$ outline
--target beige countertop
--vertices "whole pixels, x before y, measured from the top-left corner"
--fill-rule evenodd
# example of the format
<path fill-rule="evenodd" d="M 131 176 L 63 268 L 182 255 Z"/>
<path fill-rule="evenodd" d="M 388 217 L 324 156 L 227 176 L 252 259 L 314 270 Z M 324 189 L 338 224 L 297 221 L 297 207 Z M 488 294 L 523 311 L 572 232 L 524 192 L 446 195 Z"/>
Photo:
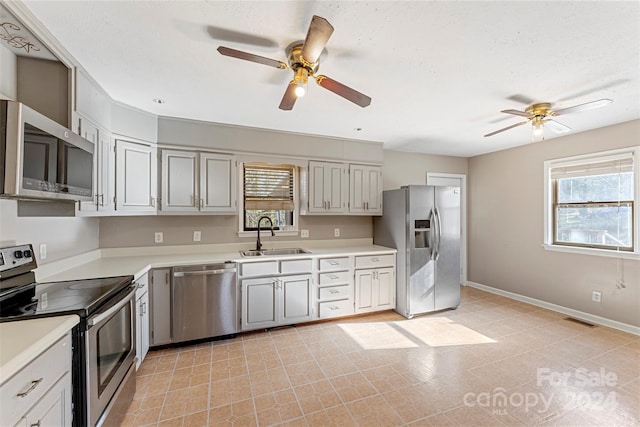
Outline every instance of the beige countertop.
<path fill-rule="evenodd" d="M 62 316 L 50 317 L 0 323 L 0 385 L 9 379 L 79 323 L 79 317 L 75 314 Z"/>
<path fill-rule="evenodd" d="M 136 280 L 150 269 L 189 265 L 216 263 L 228 261 L 239 262 L 256 262 L 274 259 L 297 259 L 314 257 L 343 256 L 360 255 L 382 253 L 396 253 L 396 249 L 370 244 L 356 244 L 348 246 L 316 247 L 312 244 L 306 245 L 296 242 L 292 247 L 302 247 L 310 253 L 291 255 L 248 257 L 241 257 L 239 250 L 232 250 L 234 245 L 227 245 L 229 249 L 214 248 L 210 251 L 203 251 L 201 246 L 178 246 L 161 248 L 152 248 L 153 251 L 143 248 L 106 249 L 101 251 L 94 258 L 84 262 L 80 262 L 68 268 L 62 268 L 58 271 L 54 268 L 49 267 L 44 275 L 37 271 L 37 280 L 41 282 L 69 280 L 126 275 L 133 275 Z"/>

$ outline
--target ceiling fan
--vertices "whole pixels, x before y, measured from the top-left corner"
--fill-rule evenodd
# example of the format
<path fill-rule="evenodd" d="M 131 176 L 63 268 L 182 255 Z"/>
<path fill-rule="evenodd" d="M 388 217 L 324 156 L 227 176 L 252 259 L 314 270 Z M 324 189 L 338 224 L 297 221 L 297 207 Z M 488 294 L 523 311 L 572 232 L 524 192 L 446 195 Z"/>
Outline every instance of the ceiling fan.
<path fill-rule="evenodd" d="M 307 81 L 309 77 L 313 78 L 320 86 L 362 107 L 367 107 L 371 102 L 371 98 L 343 84 L 323 75 L 316 75 L 319 67 L 319 59 L 321 54 L 334 30 L 333 26 L 324 18 L 313 15 L 305 40 L 292 43 L 287 47 L 286 52 L 288 59 L 288 64 L 284 62 L 221 46 L 217 49 L 220 54 L 281 69 L 289 69 L 293 71 L 294 75 L 286 90 L 279 106 L 283 110 L 292 110 L 297 99 L 305 94 Z"/>
<path fill-rule="evenodd" d="M 556 110 L 552 110 L 552 103 L 536 103 L 528 107 L 523 111 L 513 109 L 503 110 L 500 112 L 525 117 L 528 119 L 523 121 L 484 135 L 485 138 L 502 132 L 531 122 L 533 127 L 532 139 L 537 136 L 544 140 L 543 131 L 543 126 L 547 126 L 551 130 L 557 133 L 564 133 L 569 132 L 571 128 L 552 119 L 550 117 L 560 116 L 568 113 L 572 113 L 605 106 L 613 101 L 609 99 L 598 100 Z"/>

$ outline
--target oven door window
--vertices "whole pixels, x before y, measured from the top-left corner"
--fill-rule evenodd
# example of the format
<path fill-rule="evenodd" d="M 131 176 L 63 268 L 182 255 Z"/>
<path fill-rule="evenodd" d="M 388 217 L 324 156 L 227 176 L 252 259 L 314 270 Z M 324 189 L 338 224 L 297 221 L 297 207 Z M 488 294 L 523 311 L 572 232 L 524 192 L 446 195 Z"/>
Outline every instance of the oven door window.
<path fill-rule="evenodd" d="M 115 374 L 131 352 L 133 347 L 132 326 L 131 322 L 132 316 L 131 309 L 131 305 L 127 304 L 116 314 L 100 327 L 97 333 L 97 356 L 98 393 L 102 394 L 103 390 L 108 386 L 111 379 Z"/>

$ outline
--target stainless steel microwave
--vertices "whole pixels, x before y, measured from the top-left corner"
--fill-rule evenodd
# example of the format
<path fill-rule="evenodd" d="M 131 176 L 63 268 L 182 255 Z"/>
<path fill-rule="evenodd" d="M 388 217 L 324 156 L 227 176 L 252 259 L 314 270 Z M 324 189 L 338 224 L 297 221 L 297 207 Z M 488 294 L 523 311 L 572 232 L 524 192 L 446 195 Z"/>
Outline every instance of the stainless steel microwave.
<path fill-rule="evenodd" d="M 92 200 L 93 190 L 94 144 L 20 102 L 0 100 L 0 197 L 23 198 L 81 200 Z"/>

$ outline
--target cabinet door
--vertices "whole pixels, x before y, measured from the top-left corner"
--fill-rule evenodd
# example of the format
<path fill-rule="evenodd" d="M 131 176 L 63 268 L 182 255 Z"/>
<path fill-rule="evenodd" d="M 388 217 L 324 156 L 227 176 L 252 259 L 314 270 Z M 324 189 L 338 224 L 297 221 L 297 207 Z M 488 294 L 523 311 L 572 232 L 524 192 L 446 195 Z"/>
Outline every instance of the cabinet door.
<path fill-rule="evenodd" d="M 309 212 L 322 213 L 342 213 L 346 211 L 346 207 L 348 188 L 346 176 L 347 170 L 344 164 L 337 163 L 319 162 L 311 161 L 309 164 Z"/>
<path fill-rule="evenodd" d="M 142 307 L 142 312 L 139 317 L 141 324 L 141 337 L 140 341 L 141 347 L 138 351 L 139 361 L 137 367 L 143 361 L 147 354 L 149 349 L 150 343 L 150 337 L 149 308 L 149 295 L 147 291 L 142 297 L 140 303 L 141 309 Z"/>
<path fill-rule="evenodd" d="M 200 203 L 198 192 L 198 155 L 196 152 L 165 150 L 162 150 L 161 155 L 161 210 L 164 212 L 198 212 Z"/>
<path fill-rule="evenodd" d="M 279 319 L 278 313 L 279 309 L 278 290 L 276 286 L 277 279 L 272 277 L 257 279 L 248 279 L 242 280 L 241 290 L 242 294 L 242 329 L 247 330 L 277 326 Z"/>
<path fill-rule="evenodd" d="M 124 212 L 156 213 L 157 186 L 157 161 L 156 148 L 149 145 L 120 140 L 116 140 L 116 210 Z"/>
<path fill-rule="evenodd" d="M 373 215 L 382 213 L 382 199 L 381 195 L 382 187 L 382 174 L 381 167 L 377 166 L 354 165 L 350 165 L 350 203 L 349 212 L 356 213 L 371 214 Z"/>
<path fill-rule="evenodd" d="M 94 158 L 92 178 L 93 182 L 93 199 L 90 201 L 81 201 L 79 205 L 79 212 L 84 213 L 97 211 L 99 200 L 99 183 L 100 177 L 99 172 L 99 165 L 101 154 L 99 143 L 99 131 L 97 127 L 89 121 L 82 117 L 78 117 L 78 132 L 81 136 L 94 144 Z"/>
<path fill-rule="evenodd" d="M 366 212 L 369 214 L 382 214 L 382 174 L 381 167 L 375 166 L 370 166 L 365 169 L 366 175 L 366 185 L 365 189 L 366 193 Z"/>
<path fill-rule="evenodd" d="M 67 372 L 55 385 L 48 390 L 45 394 L 29 411 L 24 418 L 26 426 L 66 426 L 71 425 L 72 414 L 71 413 L 72 408 L 71 397 L 71 374 Z"/>
<path fill-rule="evenodd" d="M 375 290 L 376 294 L 375 303 L 375 308 L 382 310 L 395 308 L 395 292 L 396 288 L 395 275 L 395 269 L 391 267 L 387 268 L 378 269 L 375 274 L 377 285 Z"/>
<path fill-rule="evenodd" d="M 325 213 L 326 202 L 324 190 L 325 180 L 324 181 L 325 165 L 323 162 L 319 162 L 309 161 L 309 206 L 308 211 L 314 213 Z"/>
<path fill-rule="evenodd" d="M 281 322 L 284 324 L 296 323 L 311 320 L 312 316 L 311 292 L 311 275 L 300 275 L 296 276 L 289 276 L 281 277 L 278 281 L 278 287 L 281 294 L 282 302 L 281 311 L 282 317 Z"/>
<path fill-rule="evenodd" d="M 98 210 L 105 213 L 113 212 L 115 209 L 114 201 L 115 193 L 115 145 L 110 133 L 102 129 L 98 129 L 98 147 L 99 151 L 98 168 L 98 184 L 99 192 L 97 195 L 97 200 Z"/>
<path fill-rule="evenodd" d="M 208 153 L 200 153 L 200 210 L 204 212 L 237 213 L 236 191 L 237 179 L 237 171 L 235 158 L 231 156 L 227 156 Z"/>
<path fill-rule="evenodd" d="M 355 273 L 355 308 L 356 312 L 366 312 L 374 310 L 375 305 L 374 301 L 375 289 L 374 290 L 375 282 L 374 275 L 376 270 L 357 270 Z"/>
<path fill-rule="evenodd" d="M 168 344 L 172 342 L 171 329 L 171 302 L 170 269 L 157 269 L 151 271 L 150 282 L 150 345 L 153 346 Z"/>

